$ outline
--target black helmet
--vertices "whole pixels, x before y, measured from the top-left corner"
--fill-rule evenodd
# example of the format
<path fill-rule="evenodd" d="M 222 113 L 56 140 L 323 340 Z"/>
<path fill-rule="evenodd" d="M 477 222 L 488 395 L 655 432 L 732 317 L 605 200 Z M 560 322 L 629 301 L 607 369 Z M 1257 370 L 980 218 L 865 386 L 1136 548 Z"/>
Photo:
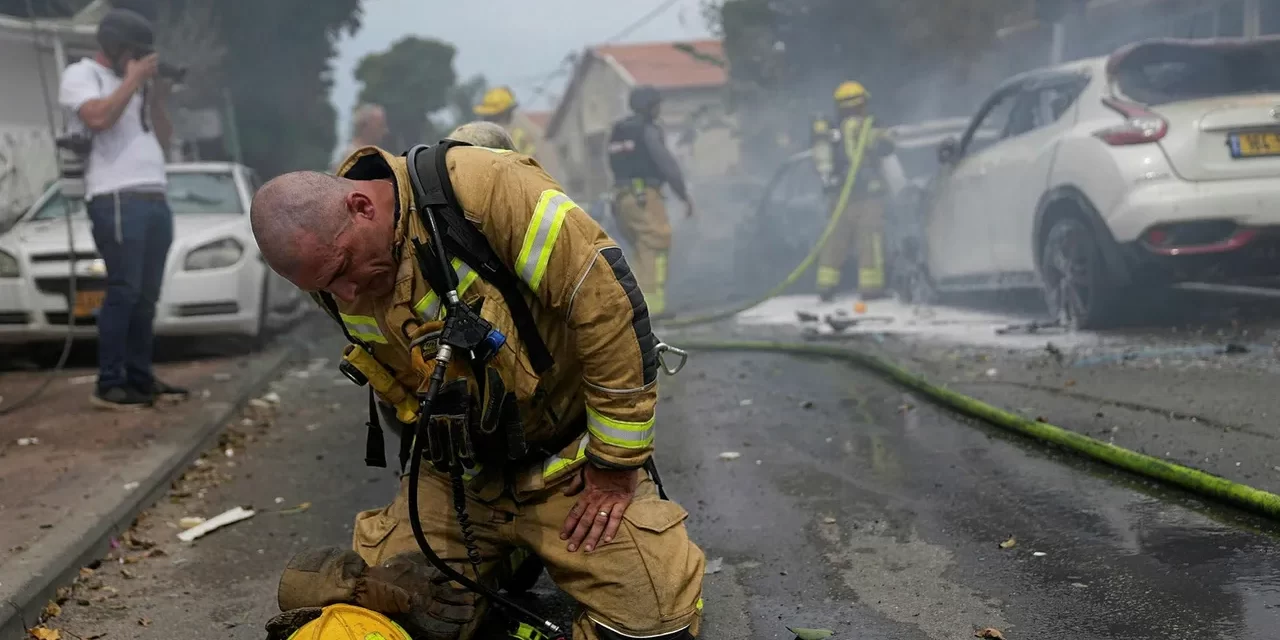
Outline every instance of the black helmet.
<path fill-rule="evenodd" d="M 652 86 L 646 85 L 634 88 L 631 92 L 629 98 L 629 105 L 632 110 L 637 113 L 646 113 L 650 112 L 661 103 L 662 97 L 658 89 Z"/>
<path fill-rule="evenodd" d="M 150 54 L 154 49 L 154 33 L 150 21 L 140 14 L 126 9 L 114 8 L 107 12 L 98 27 L 97 39 L 102 51 L 114 58 L 126 49 L 137 54 Z"/>

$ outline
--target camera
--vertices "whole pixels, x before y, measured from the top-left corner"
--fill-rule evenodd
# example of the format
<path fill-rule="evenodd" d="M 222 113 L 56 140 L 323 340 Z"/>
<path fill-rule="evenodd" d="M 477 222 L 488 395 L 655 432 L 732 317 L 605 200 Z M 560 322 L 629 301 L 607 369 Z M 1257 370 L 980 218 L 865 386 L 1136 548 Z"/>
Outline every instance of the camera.
<path fill-rule="evenodd" d="M 60 188 L 63 196 L 69 199 L 84 198 L 86 194 L 85 175 L 88 163 L 88 159 L 92 146 L 92 137 L 83 132 L 76 131 L 63 134 L 55 139 Z"/>
<path fill-rule="evenodd" d="M 175 65 L 164 62 L 159 62 L 157 72 L 159 76 L 176 84 L 181 84 L 185 79 L 187 72 L 185 67 Z"/>

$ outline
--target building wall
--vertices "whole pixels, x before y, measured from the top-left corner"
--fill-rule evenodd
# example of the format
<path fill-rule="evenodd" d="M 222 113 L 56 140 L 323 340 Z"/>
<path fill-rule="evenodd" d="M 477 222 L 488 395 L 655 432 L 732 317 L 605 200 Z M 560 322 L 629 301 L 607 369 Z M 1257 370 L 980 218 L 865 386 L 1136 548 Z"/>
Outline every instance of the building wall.
<path fill-rule="evenodd" d="M 551 142 L 558 152 L 562 170 L 560 178 L 576 199 L 589 202 L 612 189 L 612 178 L 608 168 L 606 146 L 613 123 L 629 114 L 627 103 L 630 86 L 613 66 L 602 60 L 592 59 L 574 93 L 566 97 L 565 116 Z M 703 176 L 721 176 L 738 164 L 738 146 L 734 136 L 732 120 L 725 114 L 722 89 L 708 88 L 669 92 L 665 94 L 661 120 L 671 148 L 691 181 Z M 698 133 L 691 137 L 685 135 L 691 122 L 698 122 Z"/>
<path fill-rule="evenodd" d="M 58 84 L 58 71 L 51 51 L 45 49 L 38 55 L 29 38 L 13 34 L 0 34 L 0 119 L 0 219 L 10 219 L 25 210 L 57 175 L 52 135 L 49 128 L 49 115 L 38 69 L 43 69 L 50 102 L 56 107 Z M 59 131 L 63 125 L 60 110 L 55 108 L 55 126 Z"/>

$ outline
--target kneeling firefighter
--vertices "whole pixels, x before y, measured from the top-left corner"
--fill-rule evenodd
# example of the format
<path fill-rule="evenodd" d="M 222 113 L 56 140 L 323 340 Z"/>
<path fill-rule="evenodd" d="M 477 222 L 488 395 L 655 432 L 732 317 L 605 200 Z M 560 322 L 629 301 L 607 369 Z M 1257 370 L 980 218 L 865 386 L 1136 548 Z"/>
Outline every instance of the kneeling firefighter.
<path fill-rule="evenodd" d="M 609 162 L 614 178 L 614 211 L 622 234 L 630 245 L 635 267 L 635 275 L 651 314 L 658 316 L 665 312 L 665 290 L 667 275 L 667 258 L 672 239 L 672 232 L 662 194 L 663 185 L 669 185 L 676 196 L 685 203 L 687 216 L 693 216 L 694 210 L 680 167 L 666 146 L 664 134 L 657 122 L 661 105 L 661 94 L 655 87 L 641 86 L 634 89 L 629 96 L 629 106 L 634 113 L 614 124 L 608 146 Z"/>
<path fill-rule="evenodd" d="M 818 258 L 817 287 L 823 300 L 830 300 L 841 285 L 841 275 L 851 247 L 855 244 L 858 263 L 858 293 L 863 300 L 883 297 L 885 290 L 885 267 L 883 229 L 886 186 L 880 173 L 879 160 L 893 152 L 894 146 L 881 130 L 874 128 L 873 117 L 866 111 L 870 93 L 858 82 L 844 82 L 834 91 L 836 126 L 821 117 L 814 120 L 813 131 L 814 159 L 832 205 L 833 215 L 840 215 L 841 219 Z M 842 203 L 844 211 L 834 211 Z"/>
<path fill-rule="evenodd" d="M 343 373 L 371 387 L 369 464 L 383 464 L 380 421 L 400 436 L 401 489 L 390 506 L 357 514 L 352 551 L 322 549 L 295 556 L 281 581 L 279 601 L 286 613 L 346 602 L 385 614 L 417 638 L 470 638 L 493 603 L 528 614 L 493 591 L 508 575 L 514 551 L 540 558 L 553 582 L 583 606 L 573 628 L 573 638 L 693 638 L 699 630 L 704 556 L 684 530 L 685 509 L 666 499 L 651 460 L 658 371 L 665 347 L 653 335 L 636 280 L 618 247 L 529 156 L 447 141 L 397 157 L 372 146 L 355 151 L 333 175 L 301 171 L 272 179 L 255 194 L 251 215 L 254 234 L 270 267 L 320 301 L 350 341 L 343 358 Z M 534 637 L 538 630 L 523 624 L 517 637 Z M 444 567 L 425 561 L 438 555 Z"/>

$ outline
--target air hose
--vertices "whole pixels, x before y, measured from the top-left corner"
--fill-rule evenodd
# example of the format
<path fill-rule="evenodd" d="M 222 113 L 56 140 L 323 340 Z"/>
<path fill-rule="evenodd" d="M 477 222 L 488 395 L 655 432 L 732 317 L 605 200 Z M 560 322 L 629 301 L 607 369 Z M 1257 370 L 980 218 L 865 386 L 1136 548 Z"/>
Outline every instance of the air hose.
<path fill-rule="evenodd" d="M 1046 443 L 1056 445 L 1090 459 L 1183 489 L 1203 497 L 1230 504 L 1273 519 L 1280 519 L 1280 496 L 1195 469 L 1092 438 L 1042 421 L 1032 420 L 931 382 L 925 378 L 885 359 L 862 351 L 834 346 L 770 341 L 723 341 L 690 339 L 681 341 L 681 346 L 692 350 L 773 352 L 801 356 L 829 357 L 861 367 L 922 394 L 934 403 L 1000 428 Z"/>

